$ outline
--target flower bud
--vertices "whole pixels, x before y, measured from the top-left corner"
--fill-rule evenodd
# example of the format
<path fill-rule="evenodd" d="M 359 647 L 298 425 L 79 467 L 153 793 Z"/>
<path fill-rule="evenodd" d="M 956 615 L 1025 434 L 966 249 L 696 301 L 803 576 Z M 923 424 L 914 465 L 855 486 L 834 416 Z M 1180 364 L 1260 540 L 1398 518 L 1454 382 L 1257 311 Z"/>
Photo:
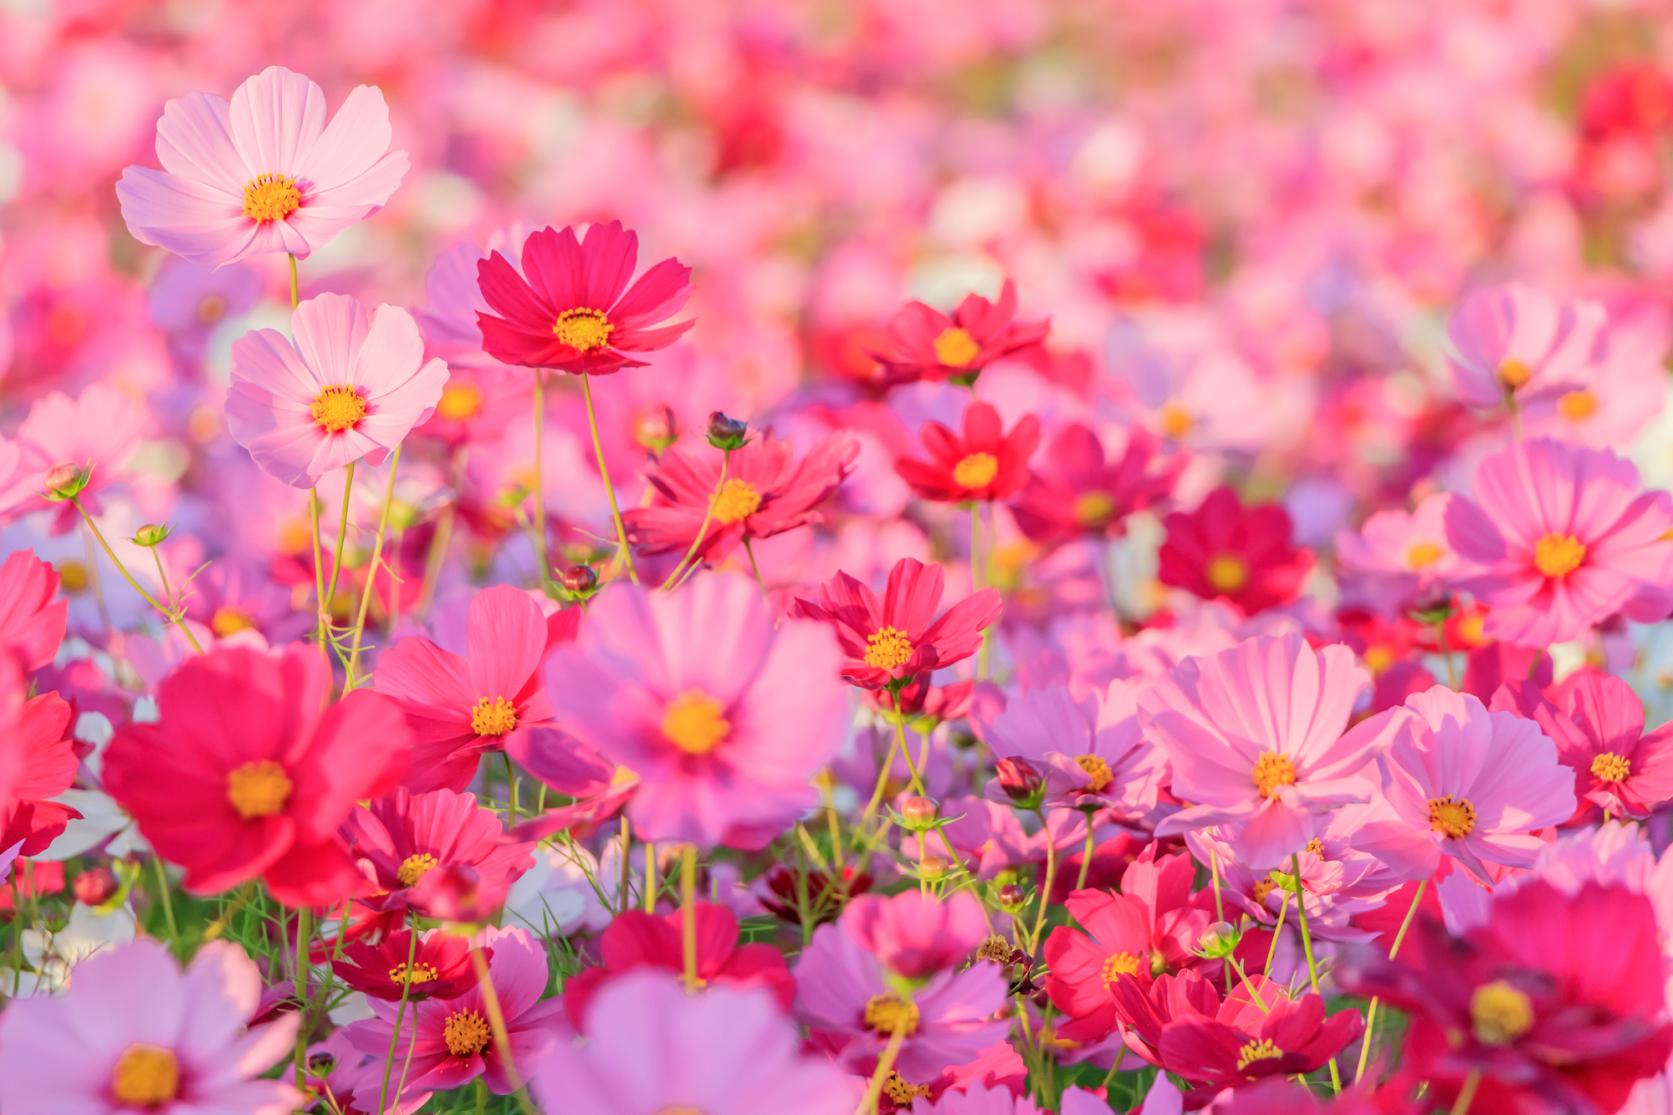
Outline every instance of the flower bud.
<path fill-rule="evenodd" d="M 996 899 L 1001 908 L 1009 912 L 1020 910 L 1027 901 L 1027 893 L 1021 885 L 1014 883 L 1007 883 L 999 888 L 996 894 Z"/>
<path fill-rule="evenodd" d="M 172 525 L 165 524 L 145 524 L 138 528 L 131 539 L 133 543 L 142 547 L 151 548 L 160 545 L 172 532 Z"/>
<path fill-rule="evenodd" d="M 67 463 L 52 468 L 45 476 L 43 495 L 49 500 L 61 502 L 76 498 L 86 487 L 90 480 L 92 470 Z"/>
<path fill-rule="evenodd" d="M 903 827 L 915 832 L 927 831 L 933 826 L 937 816 L 937 806 L 933 801 L 920 796 L 912 795 L 903 799 L 899 806 L 899 820 Z"/>
<path fill-rule="evenodd" d="M 653 452 L 662 452 L 677 439 L 677 425 L 671 408 L 662 407 L 640 414 L 635 427 L 635 440 L 639 445 Z"/>
<path fill-rule="evenodd" d="M 581 563 L 567 566 L 558 573 L 558 582 L 567 593 L 574 596 L 587 596 L 598 588 L 597 572 L 592 566 Z"/>
<path fill-rule="evenodd" d="M 1232 954 L 1239 942 L 1240 936 L 1237 927 L 1226 921 L 1217 921 L 1206 928 L 1197 941 L 1196 950 L 1198 955 L 1212 959 L 1221 959 Z"/>
<path fill-rule="evenodd" d="M 950 866 L 948 860 L 941 856 L 931 853 L 924 856 L 919 860 L 918 867 L 919 874 L 922 878 L 930 880 L 937 880 L 943 877 Z"/>
<path fill-rule="evenodd" d="M 98 866 L 86 870 L 77 875 L 72 884 L 72 891 L 77 901 L 89 907 L 98 907 L 113 899 L 119 888 L 119 882 L 114 872 L 108 866 Z"/>
<path fill-rule="evenodd" d="M 1044 779 L 1040 772 L 1032 763 L 1020 756 L 1012 756 L 998 760 L 996 768 L 999 785 L 1016 807 L 1026 810 L 1037 809 L 1043 797 Z"/>
<path fill-rule="evenodd" d="M 730 417 L 719 411 L 710 413 L 707 431 L 708 442 L 717 449 L 734 450 L 743 447 L 747 436 L 747 422 Z"/>

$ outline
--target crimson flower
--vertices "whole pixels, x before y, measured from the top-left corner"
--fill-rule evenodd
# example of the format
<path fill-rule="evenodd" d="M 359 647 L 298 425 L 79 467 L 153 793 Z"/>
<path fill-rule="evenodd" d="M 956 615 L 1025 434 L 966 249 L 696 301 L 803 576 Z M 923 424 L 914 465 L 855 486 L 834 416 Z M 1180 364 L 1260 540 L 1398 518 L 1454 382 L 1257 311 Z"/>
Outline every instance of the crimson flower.
<path fill-rule="evenodd" d="M 508 840 L 502 823 L 494 812 L 478 805 L 475 795 L 442 789 L 414 795 L 403 788 L 356 811 L 344 828 L 358 867 L 380 892 L 365 901 L 373 909 L 392 910 L 410 906 L 425 916 L 462 920 L 477 920 L 472 913 L 491 914 L 501 906 L 513 881 L 533 864 L 529 844 Z"/>
<path fill-rule="evenodd" d="M 1315 562 L 1311 551 L 1293 545 L 1290 515 L 1279 504 L 1244 505 L 1231 488 L 1222 486 L 1209 493 L 1193 512 L 1172 512 L 1163 519 L 1167 537 L 1160 549 L 1158 576 L 1162 584 L 1183 588 L 1202 599 L 1224 599 L 1249 614 L 1294 601 Z"/>
<path fill-rule="evenodd" d="M 413 930 L 404 929 L 384 934 L 376 945 L 360 940 L 344 941 L 339 958 L 332 960 L 333 971 L 351 987 L 379 1000 L 398 1001 L 405 995 L 411 1001 L 432 998 L 451 999 L 478 985 L 468 939 L 448 930 L 437 929 L 415 935 Z M 485 959 L 493 950 L 483 948 Z"/>
<path fill-rule="evenodd" d="M 972 402 L 964 412 L 962 433 L 956 433 L 939 422 L 925 423 L 918 436 L 930 460 L 902 457 L 895 461 L 895 469 L 919 497 L 940 502 L 1003 501 L 1016 494 L 1028 477 L 1028 463 L 1041 438 L 1040 422 L 1033 414 L 1022 417 L 1008 434 L 1004 432 L 998 412 L 988 403 Z"/>
<path fill-rule="evenodd" d="M 944 379 L 956 376 L 973 376 L 993 361 L 1039 344 L 1050 330 L 1048 321 L 1017 322 L 1015 285 L 1007 279 L 996 303 L 976 294 L 967 295 L 950 316 L 916 300 L 897 311 L 888 328 L 890 350 L 877 355 L 884 384 L 904 383 L 922 379 Z"/>
<path fill-rule="evenodd" d="M 1128 515 L 1153 507 L 1167 498 L 1185 464 L 1184 455 L 1163 455 L 1161 441 L 1140 427 L 1130 427 L 1112 446 L 1085 424 L 1072 423 L 1059 430 L 1046 445 L 1042 461 L 1036 465 L 1012 508 L 1018 527 L 1033 541 L 1064 544 L 1085 536 L 1120 536 Z"/>

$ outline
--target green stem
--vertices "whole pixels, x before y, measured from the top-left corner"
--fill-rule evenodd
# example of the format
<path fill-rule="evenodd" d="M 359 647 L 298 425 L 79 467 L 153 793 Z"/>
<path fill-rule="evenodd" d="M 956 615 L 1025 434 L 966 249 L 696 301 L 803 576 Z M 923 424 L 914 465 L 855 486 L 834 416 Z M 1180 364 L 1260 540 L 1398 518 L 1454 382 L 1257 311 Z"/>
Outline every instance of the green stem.
<path fill-rule="evenodd" d="M 1466 1077 L 1459 1094 L 1450 1111 L 1450 1115 L 1467 1115 L 1480 1085 L 1482 1073 L 1480 1069 L 1472 1069 Z"/>
<path fill-rule="evenodd" d="M 383 550 L 390 516 L 396 477 L 402 447 L 397 446 L 392 454 L 388 479 L 373 551 L 366 572 L 366 579 L 358 606 L 347 671 L 346 688 L 353 688 L 356 682 L 365 626 Z"/>
<path fill-rule="evenodd" d="M 1363 1078 L 1367 1069 L 1380 1005 L 1380 997 L 1373 997 L 1369 1004 L 1361 1053 L 1356 1068 L 1354 1079 L 1356 1083 Z M 1389 953 L 1389 960 L 1395 959 L 1406 935 L 1417 914 L 1428 880 L 1420 881 L 1414 893 L 1413 899 L 1392 943 Z"/>
<path fill-rule="evenodd" d="M 697 847 L 693 844 L 685 844 L 681 854 L 681 918 L 683 967 L 684 977 L 688 990 L 695 992 L 700 986 L 698 974 L 695 909 L 695 896 L 697 869 Z"/>
<path fill-rule="evenodd" d="M 1082 853 L 1082 862 L 1079 869 L 1075 890 L 1080 890 L 1085 888 L 1091 863 L 1094 855 L 1094 840 L 1093 817 L 1092 811 L 1084 811 L 1086 831 Z"/>
<path fill-rule="evenodd" d="M 607 493 L 618 544 L 618 551 L 624 561 L 631 582 L 638 585 L 638 579 L 625 529 L 605 460 L 594 407 L 590 390 L 590 376 L 581 374 L 583 396 L 589 428 L 602 481 Z"/>
<path fill-rule="evenodd" d="M 546 510 L 544 495 L 543 436 L 545 421 L 544 388 L 545 374 L 544 369 L 536 369 L 533 393 L 534 431 L 534 504 L 533 512 L 534 538 L 540 584 L 544 587 L 552 581 L 547 549 Z"/>
<path fill-rule="evenodd" d="M 516 823 L 519 814 L 518 783 L 513 762 L 508 752 L 501 751 L 501 755 L 504 762 L 507 784 L 508 826 Z"/>
<path fill-rule="evenodd" d="M 730 450 L 725 450 L 714 493 L 710 497 L 706 511 L 691 545 L 661 586 L 662 590 L 671 591 L 681 583 L 681 575 L 688 563 L 692 562 L 705 536 L 727 479 L 729 468 Z"/>
<path fill-rule="evenodd" d="M 1296 886 L 1296 896 L 1298 911 L 1298 919 L 1311 988 L 1314 994 L 1321 995 L 1318 971 L 1311 940 L 1305 906 L 1303 885 L 1299 860 L 1299 853 L 1292 853 L 1292 872 Z M 1334 1056 L 1329 1060 L 1329 1072 L 1334 1094 L 1340 1094 L 1341 1086 L 1339 1071 Z"/>
<path fill-rule="evenodd" d="M 742 542 L 754 577 L 762 593 L 764 599 L 770 603 L 770 591 L 753 550 L 752 541 L 746 536 Z"/>
<path fill-rule="evenodd" d="M 150 606 L 179 629 L 196 653 L 202 654 L 204 650 L 181 617 L 165 607 L 137 582 L 117 556 L 78 497 L 74 497 L 71 501 L 108 559 L 133 590 Z"/>
<path fill-rule="evenodd" d="M 298 1089 L 305 1089 L 307 1060 L 309 997 L 309 973 L 308 948 L 312 935 L 312 910 L 306 906 L 300 906 L 297 912 L 297 938 L 295 958 L 295 974 L 294 993 L 299 1003 L 300 1024 L 297 1035 L 294 1058 L 295 1083 Z"/>
<path fill-rule="evenodd" d="M 163 860 L 154 854 L 152 860 L 159 892 L 159 902 L 163 910 L 165 922 L 172 941 L 178 942 L 179 934 L 174 912 L 172 907 L 171 890 Z"/>
<path fill-rule="evenodd" d="M 293 312 L 299 303 L 298 264 L 297 258 L 293 255 L 288 255 L 290 303 Z"/>
<path fill-rule="evenodd" d="M 387 1107 L 390 1080 L 398 1045 L 398 1041 L 411 990 L 411 976 L 415 961 L 419 934 L 416 927 L 411 924 L 410 913 L 408 917 L 409 949 L 406 964 L 406 977 L 403 981 L 402 992 L 396 1015 L 380 1089 L 378 1115 L 383 1115 Z"/>
<path fill-rule="evenodd" d="M 320 527 L 321 509 L 316 486 L 309 489 L 309 515 L 310 519 L 316 595 L 316 635 L 322 660 L 329 664 L 328 651 L 329 626 L 323 569 L 323 557 Z"/>
<path fill-rule="evenodd" d="M 335 599 L 343 562 L 343 557 L 348 526 L 353 481 L 355 472 L 355 463 L 350 461 L 345 470 L 345 480 L 340 517 L 338 534 L 335 542 L 332 571 L 326 593 L 326 608 L 329 610 Z"/>
<path fill-rule="evenodd" d="M 905 1035 L 904 1023 L 892 1029 L 888 1043 L 880 1056 L 864 1097 L 855 1111 L 855 1115 L 874 1115 L 878 1110 L 883 1087 L 892 1069 Z"/>
<path fill-rule="evenodd" d="M 1057 864 L 1055 852 L 1055 841 L 1047 825 L 1043 811 L 1038 814 L 1042 824 L 1042 835 L 1045 839 L 1046 853 L 1046 870 L 1044 880 L 1039 895 L 1039 904 L 1033 929 L 1030 938 L 1030 953 L 1037 952 L 1055 879 Z"/>

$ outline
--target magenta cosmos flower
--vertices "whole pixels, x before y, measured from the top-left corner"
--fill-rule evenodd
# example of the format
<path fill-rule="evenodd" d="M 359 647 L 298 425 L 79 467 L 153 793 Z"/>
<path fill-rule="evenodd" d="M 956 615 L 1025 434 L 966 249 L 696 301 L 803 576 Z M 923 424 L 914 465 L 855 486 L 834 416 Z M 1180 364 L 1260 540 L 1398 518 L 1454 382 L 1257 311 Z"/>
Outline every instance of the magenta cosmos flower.
<path fill-rule="evenodd" d="M 370 316 L 355 298 L 327 293 L 302 302 L 292 314 L 291 339 L 272 329 L 251 330 L 232 345 L 232 381 L 227 400 L 228 427 L 233 437 L 268 475 L 294 487 L 309 488 L 327 473 L 363 459 L 375 466 L 433 411 L 447 380 L 447 366 L 441 359 L 423 360 L 423 341 L 412 317 L 402 308 L 382 304 Z"/>
<path fill-rule="evenodd" d="M 365 899 L 367 906 L 382 911 L 398 911 L 409 907 L 428 917 L 452 920 L 483 920 L 499 911 L 513 882 L 533 864 L 529 844 L 509 839 L 497 813 L 478 804 L 475 795 L 444 789 L 414 795 L 402 789 L 356 810 L 343 828 L 358 868 L 374 885 L 377 893 Z"/>
<path fill-rule="evenodd" d="M 1191 805 L 1159 824 L 1157 835 L 1171 835 L 1215 825 L 1234 826 L 1233 843 L 1241 859 L 1256 869 L 1283 864 L 1316 834 L 1318 813 L 1369 797 L 1370 785 L 1364 771 L 1373 737 L 1358 731 L 1344 735 L 1357 700 L 1369 686 L 1369 678 L 1348 647 L 1338 644 L 1316 650 L 1295 634 L 1282 637 L 1255 637 L 1208 658 L 1187 658 L 1139 699 L 1141 718 L 1149 735 L 1170 759 L 1173 795 Z"/>
<path fill-rule="evenodd" d="M 253 1030 L 245 1030 L 262 997 L 260 970 L 234 945 L 222 941 L 205 944 L 183 973 L 161 943 L 142 938 L 81 961 L 69 989 L 60 997 L 14 999 L 0 1018 L 0 1103 L 9 1115 L 198 1115 L 210 1111 L 255 1115 L 287 1115 L 304 1099 L 288 1082 L 259 1078 L 290 1051 L 298 1019 L 291 1013 Z"/>
<path fill-rule="evenodd" d="M 825 622 L 835 630 L 847 660 L 841 674 L 856 685 L 874 689 L 905 682 L 966 659 L 980 646 L 982 632 L 996 619 L 1003 605 L 999 592 L 990 588 L 977 591 L 937 616 L 944 589 L 943 568 L 906 557 L 891 569 L 882 598 L 854 577 L 841 572 L 820 587 L 818 598 L 796 600 L 795 614 Z"/>
<path fill-rule="evenodd" d="M 1453 382 L 1461 398 L 1477 406 L 1494 407 L 1511 398 L 1521 401 L 1584 385 L 1587 370 L 1606 322 L 1602 306 L 1590 303 L 1564 303 L 1537 289 L 1514 283 L 1472 292 L 1457 306 L 1447 324 Z"/>
<path fill-rule="evenodd" d="M 1430 877 L 1444 856 L 1453 858 L 1486 884 L 1493 882 L 1486 863 L 1523 867 L 1530 866 L 1544 841 L 1533 832 L 1565 821 L 1575 812 L 1574 774 L 1559 762 L 1556 746 L 1532 721 L 1508 712 L 1489 711 L 1476 697 L 1437 686 L 1407 699 L 1406 705 L 1366 722 L 1365 728 L 1390 741 L 1377 760 L 1381 773 L 1381 803 L 1393 818 L 1365 823 L 1354 843 L 1412 879 Z"/>
<path fill-rule="evenodd" d="M 1155 806 L 1165 764 L 1163 755 L 1144 739 L 1138 720 L 1132 683 L 1116 679 L 1105 692 L 1078 699 L 1064 688 L 1040 689 L 1013 697 L 1000 714 L 981 726 L 983 740 L 997 758 L 1023 758 L 1044 774 L 1047 803 L 1055 806 L 1088 809 L 1114 808 L 1121 816 L 1136 820 Z M 989 797 L 1005 801 L 1004 789 L 997 780 L 989 784 Z"/>
<path fill-rule="evenodd" d="M 793 1111 L 801 1115 L 848 1115 L 860 1097 L 859 1084 L 824 1059 L 803 1055 L 796 1031 L 767 990 L 720 986 L 690 995 L 677 976 L 657 971 L 635 971 L 599 990 L 588 1008 L 585 1042 L 559 1043 L 542 1062 L 532 1086 L 544 1109 L 569 1115 L 676 1115 L 690 1111 L 708 1115 L 762 1115 Z"/>
<path fill-rule="evenodd" d="M 818 624 L 789 620 L 775 631 L 773 616 L 749 578 L 719 574 L 702 577 L 675 595 L 617 586 L 596 599 L 576 642 L 553 653 L 546 670 L 547 685 L 557 717 L 610 760 L 637 773 L 641 782 L 627 809 L 636 831 L 646 840 L 760 846 L 813 801 L 810 779 L 833 758 L 844 741 L 849 720 L 846 691 L 840 680 L 841 654 L 830 634 Z"/>
<path fill-rule="evenodd" d="M 539 604 L 525 592 L 502 584 L 481 590 L 471 599 L 467 613 L 466 654 L 458 655 L 442 648 L 427 637 L 402 638 L 381 657 L 374 675 L 375 688 L 400 701 L 416 740 L 406 782 L 413 790 L 464 789 L 474 778 L 482 755 L 503 749 L 512 731 L 549 723 L 553 711 L 540 679 L 540 665 L 556 636 Z"/>
<path fill-rule="evenodd" d="M 477 264 L 481 294 L 492 311 L 477 314 L 486 353 L 505 363 L 598 376 L 646 364 L 634 355 L 666 347 L 693 325 L 692 320 L 661 325 L 682 307 L 690 292 L 690 269 L 672 258 L 660 261 L 629 286 L 637 260 L 638 238 L 618 221 L 590 226 L 580 242 L 572 228 L 540 230 L 530 235 L 523 245 L 519 268 L 497 250 Z"/>
<path fill-rule="evenodd" d="M 1651 611 L 1638 619 L 1662 619 L 1673 570 L 1673 502 L 1665 492 L 1642 490 L 1635 466 L 1611 452 L 1542 439 L 1511 445 L 1482 460 L 1473 480 L 1476 503 L 1455 498 L 1447 508 L 1446 523 L 1449 541 L 1462 557 L 1483 567 L 1482 573 L 1462 583 L 1489 604 L 1485 634 L 1525 646 L 1542 646 L 1579 637 L 1600 622 L 1642 600 Z"/>
<path fill-rule="evenodd" d="M 274 65 L 242 83 L 229 101 L 203 92 L 169 101 L 158 124 L 156 149 L 163 171 L 130 165 L 116 188 L 125 222 L 134 238 L 199 263 L 218 266 L 256 254 L 282 252 L 303 259 L 341 231 L 384 206 L 410 165 L 404 151 L 389 152 L 392 135 L 385 100 L 375 87 L 357 86 L 327 124 L 324 92 L 311 79 Z"/>

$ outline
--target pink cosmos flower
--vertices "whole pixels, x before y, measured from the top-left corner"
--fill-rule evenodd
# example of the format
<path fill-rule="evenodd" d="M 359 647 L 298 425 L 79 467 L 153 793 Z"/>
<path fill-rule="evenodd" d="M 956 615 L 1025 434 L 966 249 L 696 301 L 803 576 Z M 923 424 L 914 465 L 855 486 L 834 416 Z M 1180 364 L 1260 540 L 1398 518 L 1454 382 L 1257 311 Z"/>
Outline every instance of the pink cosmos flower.
<path fill-rule="evenodd" d="M 479 922 L 499 911 L 513 882 L 533 864 L 529 844 L 508 840 L 498 815 L 478 805 L 475 795 L 444 789 L 413 795 L 403 788 L 355 811 L 343 828 L 358 869 L 375 885 L 378 893 L 363 900 L 370 908 L 386 911 L 410 907 L 426 917 Z"/>
<path fill-rule="evenodd" d="M 1389 613 L 1411 605 L 1439 601 L 1451 583 L 1466 567 L 1447 541 L 1446 514 L 1454 496 L 1441 492 L 1425 498 L 1410 513 L 1401 509 L 1380 510 L 1369 516 L 1357 531 L 1339 531 L 1336 536 L 1337 558 L 1344 575 L 1344 597 L 1350 602 Z"/>
<path fill-rule="evenodd" d="M 987 1087 L 978 1085 L 965 1090 L 948 1090 L 937 1099 L 917 1098 L 910 1109 L 911 1115 L 1050 1115 L 1027 1096 L 1020 1096 L 1003 1087 Z M 1080 1088 L 1067 1088 L 1060 1098 L 1059 1115 L 1105 1115 L 1111 1108 L 1102 1097 Z M 1147 1103 L 1140 1115 L 1180 1115 L 1177 1102 L 1170 1114 L 1161 1108 L 1153 1108 Z M 1164 1077 L 1159 1083 L 1171 1088 Z"/>
<path fill-rule="evenodd" d="M 614 763 L 628 767 L 642 779 L 627 812 L 642 838 L 758 847 L 814 799 L 810 779 L 833 758 L 845 739 L 848 721 L 846 692 L 839 678 L 841 654 L 829 632 L 817 624 L 789 620 L 775 631 L 773 617 L 749 578 L 715 574 L 698 579 L 675 595 L 615 586 L 595 600 L 576 642 L 556 652 L 547 663 L 546 680 L 557 717 Z"/>
<path fill-rule="evenodd" d="M 550 723 L 553 708 L 540 679 L 540 666 L 555 638 L 547 618 L 532 596 L 507 584 L 482 589 L 471 598 L 467 616 L 466 654 L 447 652 L 429 638 L 415 636 L 400 640 L 380 657 L 374 676 L 375 689 L 400 701 L 416 740 L 406 779 L 411 790 L 464 789 L 475 776 L 482 755 L 502 750 L 513 731 Z"/>
<path fill-rule="evenodd" d="M 980 903 L 969 893 L 956 892 L 942 901 L 918 892 L 907 891 L 890 897 L 866 896 L 853 902 L 844 917 L 849 933 L 890 971 L 907 980 L 920 980 L 962 964 L 988 933 Z"/>
<path fill-rule="evenodd" d="M 28 696 L 28 683 L 16 662 L 0 658 L 0 757 L 0 850 L 12 849 L 28 857 L 44 853 L 69 822 L 82 814 L 57 799 L 70 789 L 81 764 L 71 734 L 74 708 L 54 691 Z"/>
<path fill-rule="evenodd" d="M 1193 804 L 1160 823 L 1157 835 L 1175 834 L 1213 825 L 1237 826 L 1234 841 L 1240 857 L 1256 868 L 1283 864 L 1317 832 L 1318 813 L 1368 797 L 1370 787 L 1363 773 L 1373 739 L 1357 731 L 1344 735 L 1356 701 L 1369 687 L 1369 677 L 1346 646 L 1338 644 L 1315 650 L 1294 634 L 1282 637 L 1257 636 L 1208 658 L 1187 658 L 1139 699 L 1140 715 L 1147 733 L 1171 760 L 1173 795 Z"/>
<path fill-rule="evenodd" d="M 68 603 L 58 595 L 60 579 L 55 569 L 28 551 L 18 551 L 8 555 L 0 566 L 0 649 L 12 653 L 24 670 L 31 671 L 49 664 L 54 658 L 66 632 Z"/>
<path fill-rule="evenodd" d="M 917 495 L 928 500 L 952 503 L 1007 500 L 1018 492 L 1029 477 L 1029 462 L 1040 440 L 1040 420 L 1035 414 L 1024 414 L 1006 433 L 998 409 L 984 402 L 970 402 L 964 410 L 961 430 L 956 432 L 938 421 L 925 422 L 918 434 L 927 459 L 904 456 L 896 458 L 895 470 Z"/>
<path fill-rule="evenodd" d="M 849 1115 L 861 1095 L 859 1085 L 822 1058 L 804 1055 L 796 1031 L 765 989 L 714 987 L 692 996 L 671 973 L 630 972 L 599 991 L 589 1009 L 585 1042 L 558 1041 L 540 1064 L 532 1087 L 545 1110 L 573 1115 L 667 1115 L 678 1112 L 701 1112 L 705 1115 L 755 1115 L 793 1111 L 800 1115 Z"/>
<path fill-rule="evenodd" d="M 1071 423 L 1058 430 L 1050 439 L 1012 508 L 1019 528 L 1032 540 L 1061 544 L 1086 536 L 1120 536 L 1129 515 L 1160 505 L 1170 494 L 1187 460 L 1183 454 L 1164 454 L 1156 436 L 1138 426 L 1114 428 L 1101 434 L 1085 424 Z"/>
<path fill-rule="evenodd" d="M 273 65 L 240 85 L 229 101 L 203 92 L 168 101 L 158 124 L 156 149 L 163 171 L 130 165 L 116 187 L 124 219 L 133 237 L 201 264 L 222 265 L 256 254 L 283 252 L 302 259 L 346 228 L 381 208 L 399 185 L 409 166 L 405 152 L 389 152 L 391 133 L 386 104 L 377 88 L 358 85 L 327 124 L 323 91 L 307 77 Z"/>
<path fill-rule="evenodd" d="M 943 379 L 956 376 L 973 376 L 995 360 L 1038 345 L 1050 331 L 1048 321 L 1016 322 L 1017 298 L 1013 281 L 1004 281 L 997 303 L 975 294 L 967 295 L 950 316 L 916 300 L 897 311 L 888 328 L 890 351 L 877 356 L 885 383 L 902 383 L 920 379 Z"/>
<path fill-rule="evenodd" d="M 590 226 L 579 242 L 573 228 L 538 230 L 524 242 L 518 266 L 497 250 L 479 262 L 477 272 L 481 293 L 491 311 L 477 314 L 486 353 L 505 363 L 600 376 L 647 363 L 635 355 L 666 347 L 692 326 L 692 320 L 660 325 L 683 306 L 690 292 L 690 269 L 671 258 L 658 262 L 629 286 L 637 262 L 638 236 L 615 221 Z"/>
<path fill-rule="evenodd" d="M 1611 452 L 1540 439 L 1510 445 L 1481 461 L 1474 480 L 1476 503 L 1455 498 L 1446 512 L 1447 539 L 1462 557 L 1483 567 L 1479 574 L 1463 583 L 1490 606 L 1485 628 L 1487 635 L 1530 647 L 1576 638 L 1619 611 L 1646 607 L 1645 619 L 1663 618 L 1673 577 L 1673 500 L 1664 492 L 1643 490 L 1634 466 Z"/>
<path fill-rule="evenodd" d="M 236 945 L 218 941 L 205 944 L 183 972 L 160 942 L 141 939 L 103 951 L 77 964 L 73 982 L 61 996 L 13 999 L 0 1019 L 0 1101 L 9 1115 L 131 1115 L 196 1115 L 208 1111 L 236 1112 L 240 1115 L 288 1115 L 304 1098 L 288 1081 L 259 1078 L 289 1052 L 297 1029 L 297 1016 L 289 1013 L 250 1031 L 245 1029 L 261 998 L 261 973 Z"/>
<path fill-rule="evenodd" d="M 129 477 L 131 456 L 152 425 L 147 412 L 132 396 L 109 384 L 95 383 L 73 398 L 55 391 L 36 401 L 18 429 L 15 464 L 9 473 L 0 467 L 0 513 L 24 513 L 51 507 L 54 532 L 61 533 L 80 523 L 80 516 L 70 502 L 48 502 L 43 495 L 53 474 L 66 470 L 83 470 L 87 481 L 78 498 L 90 514 L 98 515 L 107 499 L 125 491 Z M 0 459 L 8 447 L 0 441 Z"/>
<path fill-rule="evenodd" d="M 1586 370 L 1607 319 L 1601 306 L 1590 303 L 1564 303 L 1543 292 L 1517 282 L 1470 293 L 1454 310 L 1447 327 L 1451 351 L 1450 363 L 1455 387 L 1463 401 L 1482 407 L 1496 407 L 1513 397 L 1519 401 L 1584 385 Z"/>
<path fill-rule="evenodd" d="M 1493 882 L 1487 863 L 1527 867 L 1543 843 L 1533 832 L 1569 819 L 1575 808 L 1573 772 L 1559 763 L 1556 747 L 1531 720 L 1506 712 L 1489 711 L 1476 697 L 1438 686 L 1408 699 L 1405 705 L 1366 722 L 1363 729 L 1389 741 L 1387 749 L 1376 757 L 1381 777 L 1381 798 L 1393 818 L 1365 822 L 1355 840 L 1361 850 L 1385 860 L 1411 878 L 1429 878 L 1445 855 L 1454 859 L 1485 883 Z"/>
<path fill-rule="evenodd" d="M 543 943 L 522 928 L 484 928 L 476 944 L 492 951 L 487 960 L 489 979 L 506 1029 L 506 1051 L 495 1040 L 483 989 L 476 985 L 454 999 L 429 998 L 401 1009 L 399 1002 L 368 1000 L 373 1017 L 344 1028 L 354 1048 L 369 1056 L 387 1057 L 399 1014 L 402 1057 L 412 1050 L 405 1093 L 452 1090 L 482 1077 L 493 1094 L 507 1095 L 525 1083 L 555 1045 L 563 1028 L 561 999 L 542 999 L 548 979 L 548 961 Z"/>
<path fill-rule="evenodd" d="M 413 318 L 401 308 L 382 304 L 371 315 L 352 297 L 327 293 L 302 302 L 291 315 L 291 340 L 275 330 L 261 329 L 246 334 L 233 345 L 232 383 L 227 400 L 228 431 L 266 473 L 293 487 L 311 487 L 325 474 L 359 460 L 379 465 L 415 426 L 430 417 L 447 379 L 446 364 L 441 359 L 423 360 L 423 343 Z"/>

